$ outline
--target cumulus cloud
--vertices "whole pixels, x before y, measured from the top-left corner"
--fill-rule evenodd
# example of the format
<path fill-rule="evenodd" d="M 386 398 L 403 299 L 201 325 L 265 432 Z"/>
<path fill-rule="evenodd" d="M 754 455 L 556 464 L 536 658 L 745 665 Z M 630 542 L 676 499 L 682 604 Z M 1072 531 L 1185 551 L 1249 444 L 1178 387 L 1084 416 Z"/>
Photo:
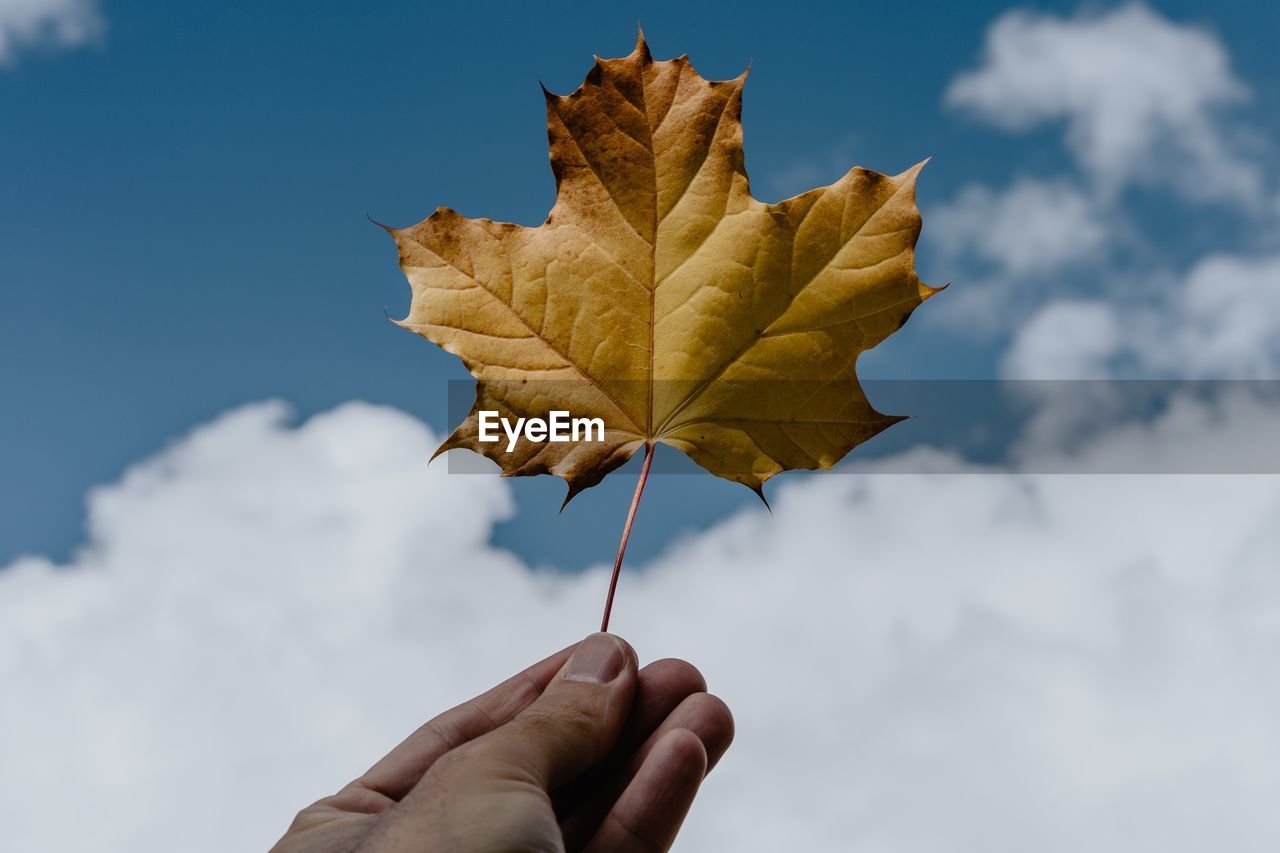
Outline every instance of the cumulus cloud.
<path fill-rule="evenodd" d="M 1071 18 L 1023 10 L 1008 11 L 990 26 L 979 66 L 953 79 L 946 102 L 1014 132 L 1058 121 L 1065 125 L 1066 145 L 1091 181 L 1016 179 L 1002 189 L 973 184 L 930 213 L 924 240 L 938 249 L 943 276 L 961 285 L 930 321 L 988 335 L 1014 329 L 1014 338 L 999 360 L 1005 376 L 1020 378 L 1081 378 L 1109 375 L 1197 378 L 1271 378 L 1280 368 L 1280 266 L 1274 253 L 1276 209 L 1263 175 L 1262 145 L 1226 113 L 1249 96 L 1248 88 L 1235 76 L 1226 47 L 1208 30 L 1171 21 L 1143 5 L 1133 3 L 1106 11 L 1084 11 Z M 1192 201 L 1235 201 L 1251 213 L 1237 243 L 1175 267 L 1158 243 L 1137 230 L 1142 216 L 1127 208 L 1118 190 L 1132 182 L 1165 183 Z"/>
<path fill-rule="evenodd" d="M 1280 255 L 1251 256 L 1216 254 L 1201 259 L 1191 268 L 1164 308 L 1152 316 L 1140 313 L 1133 323 L 1138 333 L 1129 338 L 1136 356 L 1153 370 L 1190 372 L 1198 376 L 1238 378 L 1276 378 L 1280 363 Z"/>
<path fill-rule="evenodd" d="M 997 476 L 936 451 L 880 463 L 932 473 L 812 477 L 779 488 L 772 517 L 753 509 L 728 519 L 625 574 L 614 620 L 646 658 L 677 654 L 696 660 L 737 712 L 740 737 L 689 820 L 684 849 L 934 851 L 1266 851 L 1280 830 L 1273 793 L 1280 780 L 1280 687 L 1272 676 L 1280 645 L 1279 480 L 1274 477 Z M 394 410 L 351 403 L 292 428 L 278 403 L 232 411 L 90 495 L 88 542 L 68 566 L 29 556 L 0 571 L 0 801 L 9 805 L 5 840 L 16 850 L 217 850 L 265 848 L 299 806 L 345 782 L 425 717 L 591 629 L 607 581 L 604 566 L 576 576 L 542 573 L 489 544 L 494 524 L 514 511 L 506 485 L 496 477 L 452 475 L 424 462 L 436 440 L 423 425 Z M 1143 444 L 1161 447 L 1158 427 Z"/>
<path fill-rule="evenodd" d="M 1248 99 L 1249 90 L 1232 71 L 1227 51 L 1215 34 L 1198 27 L 1176 23 L 1139 4 L 1130 4 L 1105 12 L 1084 12 L 1071 18 L 1020 10 L 1006 12 L 989 30 L 981 65 L 953 80 L 945 101 L 1009 131 L 1024 131 L 1047 122 L 1066 121 L 1068 147 L 1104 192 L 1135 181 L 1166 183 L 1190 199 L 1241 202 L 1257 206 L 1263 199 L 1263 185 L 1258 167 L 1241 151 L 1251 143 L 1246 134 L 1224 122 L 1223 111 Z"/>
<path fill-rule="evenodd" d="M 1067 266 L 1099 260 L 1111 237 L 1105 214 L 1098 210 L 1087 195 L 1067 181 L 1021 178 L 1002 191 L 995 191 L 985 185 L 975 184 L 963 188 L 953 200 L 929 211 L 930 237 L 948 257 L 971 256 L 1009 274 L 1024 275 L 1048 272 Z"/>
<path fill-rule="evenodd" d="M 972 332 L 994 333 L 1007 324 L 1010 317 L 1026 312 L 1054 277 L 1068 271 L 1096 266 L 1106 260 L 1123 230 L 1118 215 L 1065 178 L 1047 180 L 1022 177 L 1000 191 L 979 183 L 963 187 L 952 199 L 926 211 L 925 245 L 937 252 L 938 266 L 963 282 L 938 310 L 928 314 L 931 322 L 962 327 Z"/>
<path fill-rule="evenodd" d="M 1027 396 L 1038 396 L 1040 404 L 1011 451 L 1025 469 L 1076 474 L 1154 473 L 1231 474 L 1280 473 L 1275 437 L 1280 433 L 1280 409 L 1273 386 L 1253 383 L 1085 383 L 1033 383 Z M 1142 416 L 1143 408 L 1156 410 L 1155 415 Z"/>
<path fill-rule="evenodd" d="M 104 25 L 96 0 L 0 0 L 0 66 L 14 63 L 22 51 L 35 48 L 70 49 L 90 42 L 100 36 Z"/>
<path fill-rule="evenodd" d="M 1089 378 L 1119 373 L 1132 376 L 1222 379 L 1276 379 L 1280 373 L 1280 256 L 1218 253 L 1200 259 L 1181 278 L 1175 278 L 1141 302 L 1119 296 L 1111 301 L 1054 299 L 1042 307 L 1018 331 L 1003 359 L 1004 375 L 1016 378 Z"/>
<path fill-rule="evenodd" d="M 1003 371 L 1006 376 L 1016 379 L 1089 379 L 1106 377 L 1109 373 L 1109 361 L 1114 358 L 1123 341 L 1121 325 L 1112 306 L 1100 301 L 1072 301 L 1062 300 L 1049 303 L 1022 326 L 1004 357 Z"/>

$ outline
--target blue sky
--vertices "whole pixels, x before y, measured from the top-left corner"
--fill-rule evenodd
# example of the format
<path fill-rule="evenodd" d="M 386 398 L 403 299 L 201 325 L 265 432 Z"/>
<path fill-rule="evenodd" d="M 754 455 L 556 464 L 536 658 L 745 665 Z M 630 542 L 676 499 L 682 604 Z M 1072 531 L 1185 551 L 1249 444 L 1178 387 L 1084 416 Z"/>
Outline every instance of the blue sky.
<path fill-rule="evenodd" d="M 445 429 L 445 380 L 467 378 L 455 360 L 385 321 L 403 312 L 409 298 L 389 240 L 364 217 L 406 226 L 443 203 L 469 214 L 536 224 L 552 201 L 539 81 L 560 92 L 576 87 L 594 54 L 628 53 L 639 21 L 659 58 L 687 52 L 704 76 L 730 77 L 752 62 L 745 112 L 747 162 L 757 196 L 773 200 L 834 179 L 850 164 L 894 172 L 932 154 L 920 191 L 926 222 L 920 261 L 926 279 L 956 286 L 925 310 L 948 313 L 947 300 L 985 273 L 939 252 L 928 214 L 974 182 L 997 186 L 1017 176 L 1054 176 L 1071 172 L 1060 120 L 1012 134 L 943 103 L 950 83 L 979 62 L 985 33 L 1006 4 L 684 4 L 172 3 L 104 2 L 97 31 L 75 48 L 18 43 L 0 70 L 0 400 L 0 565 L 21 553 L 64 555 L 82 540 L 84 492 L 224 409 L 263 398 L 283 398 L 301 418 L 351 398 L 389 403 Z M 556 516 L 563 485 L 547 477 L 516 484 L 521 513 L 497 537 L 532 560 L 574 568 L 611 550 L 633 480 L 627 469 Z M 1158 11 L 1175 23 L 1195 25 L 1229 46 L 1232 68 L 1254 93 L 1237 111 L 1257 135 L 1273 134 L 1280 105 L 1280 64 L 1261 32 L 1276 32 L 1280 13 L 1257 4 L 1161 3 Z M 864 374 L 895 377 L 996 376 L 1018 315 L 1010 312 L 998 333 L 974 336 L 961 325 L 915 321 L 863 361 Z M 1228 208 L 1179 206 L 1159 185 L 1128 191 L 1124 216 L 1143 236 L 1111 257 L 1143 263 L 1153 245 L 1174 270 L 1208 250 L 1248 246 L 1238 216 Z M 633 547 L 643 557 L 683 528 L 701 526 L 754 499 L 743 490 L 705 475 L 654 488 Z M 1078 271 L 1052 279 L 1053 293 L 1098 293 L 1100 279 Z M 1075 4 L 1047 3 L 1020 7 L 1074 14 Z"/>

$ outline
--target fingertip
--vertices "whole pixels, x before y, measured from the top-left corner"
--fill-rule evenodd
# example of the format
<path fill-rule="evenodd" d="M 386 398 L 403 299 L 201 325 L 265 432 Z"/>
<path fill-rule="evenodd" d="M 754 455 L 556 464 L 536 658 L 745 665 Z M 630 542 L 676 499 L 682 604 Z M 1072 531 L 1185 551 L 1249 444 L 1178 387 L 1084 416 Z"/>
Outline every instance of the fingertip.
<path fill-rule="evenodd" d="M 606 637 L 610 639 L 620 647 L 625 657 L 626 667 L 633 671 L 638 671 L 639 667 L 638 658 L 638 654 L 630 642 L 621 636 L 610 632 L 599 632 L 589 635 L 587 639 L 597 636 Z"/>
<path fill-rule="evenodd" d="M 705 679 L 699 670 L 691 664 L 680 659 L 664 658 L 647 664 L 638 672 L 641 695 L 640 701 L 647 705 L 664 708 L 662 717 L 687 696 L 706 691 L 707 687 Z"/>
<path fill-rule="evenodd" d="M 732 713 L 726 703 L 715 695 L 703 692 L 689 695 L 673 709 L 650 742 L 650 748 L 654 747 L 670 730 L 683 729 L 693 732 L 701 741 L 708 756 L 708 771 L 715 766 L 731 745 L 735 735 L 735 723 Z"/>
<path fill-rule="evenodd" d="M 695 778 L 700 780 L 707 772 L 709 755 L 701 737 L 690 729 L 675 728 L 666 733 L 655 746 L 651 759 L 667 766 L 669 772 L 677 774 L 682 778 Z"/>
<path fill-rule="evenodd" d="M 562 676 L 564 680 L 601 684 L 608 684 L 624 674 L 634 675 L 637 670 L 637 658 L 634 649 L 623 638 L 607 633 L 593 633 L 579 643 L 564 667 Z"/>
<path fill-rule="evenodd" d="M 721 698 L 713 694 L 702 694 L 698 701 L 702 704 L 701 715 L 705 721 L 701 732 L 702 740 L 709 756 L 707 773 L 713 768 L 733 742 L 736 732 L 736 724 L 731 710 Z"/>
<path fill-rule="evenodd" d="M 663 658 L 646 665 L 644 671 L 651 672 L 662 677 L 665 681 L 677 685 L 686 693 L 706 692 L 707 684 L 705 678 L 698 668 L 689 662 L 679 658 Z"/>
<path fill-rule="evenodd" d="M 618 635 L 609 633 L 606 635 L 613 638 L 616 642 L 620 644 L 626 657 L 626 664 L 628 669 L 633 673 L 639 672 L 639 660 L 637 652 L 630 642 Z"/>

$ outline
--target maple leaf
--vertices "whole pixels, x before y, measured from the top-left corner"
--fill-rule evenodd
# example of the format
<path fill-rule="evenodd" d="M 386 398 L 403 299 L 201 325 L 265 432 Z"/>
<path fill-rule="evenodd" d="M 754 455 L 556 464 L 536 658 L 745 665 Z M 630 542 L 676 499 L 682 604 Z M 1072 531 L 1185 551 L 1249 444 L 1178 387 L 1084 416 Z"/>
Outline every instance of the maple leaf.
<path fill-rule="evenodd" d="M 860 388 L 855 371 L 857 356 L 899 328 L 917 305 L 936 292 L 914 272 L 914 247 L 922 224 L 915 202 L 915 181 L 923 163 L 893 177 L 856 167 L 835 183 L 771 205 L 752 198 L 743 162 L 741 108 L 746 73 L 731 81 L 704 81 L 685 57 L 655 62 L 641 34 L 634 52 L 622 59 L 597 60 L 582 86 L 569 96 L 546 95 L 551 164 L 557 183 L 556 202 L 539 228 L 465 217 L 444 207 L 413 227 L 391 230 L 414 295 L 408 316 L 398 323 L 459 356 L 477 380 L 477 405 L 439 449 L 470 448 L 495 460 L 505 475 L 552 473 L 569 482 L 568 499 L 621 465 L 640 448 L 662 443 L 679 448 L 708 471 L 760 491 L 765 481 L 783 470 L 829 468 L 858 444 L 900 419 L 876 412 Z M 556 408 L 605 420 L 605 441 L 507 444 L 479 442 L 477 414 L 484 409 L 532 417 Z"/>

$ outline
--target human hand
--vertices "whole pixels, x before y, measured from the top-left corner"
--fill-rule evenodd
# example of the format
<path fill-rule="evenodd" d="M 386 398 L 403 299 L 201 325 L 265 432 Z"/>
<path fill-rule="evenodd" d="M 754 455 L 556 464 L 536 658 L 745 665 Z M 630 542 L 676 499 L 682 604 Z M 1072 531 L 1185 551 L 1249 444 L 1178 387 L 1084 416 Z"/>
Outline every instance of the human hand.
<path fill-rule="evenodd" d="M 301 811 L 271 853 L 405 853 L 423 851 L 661 851 L 670 848 L 704 777 L 728 747 L 733 737 L 733 719 L 725 703 L 708 693 L 701 674 L 687 662 L 667 658 L 638 669 L 635 652 L 625 641 L 611 634 L 594 634 L 423 725 L 357 780 Z"/>

